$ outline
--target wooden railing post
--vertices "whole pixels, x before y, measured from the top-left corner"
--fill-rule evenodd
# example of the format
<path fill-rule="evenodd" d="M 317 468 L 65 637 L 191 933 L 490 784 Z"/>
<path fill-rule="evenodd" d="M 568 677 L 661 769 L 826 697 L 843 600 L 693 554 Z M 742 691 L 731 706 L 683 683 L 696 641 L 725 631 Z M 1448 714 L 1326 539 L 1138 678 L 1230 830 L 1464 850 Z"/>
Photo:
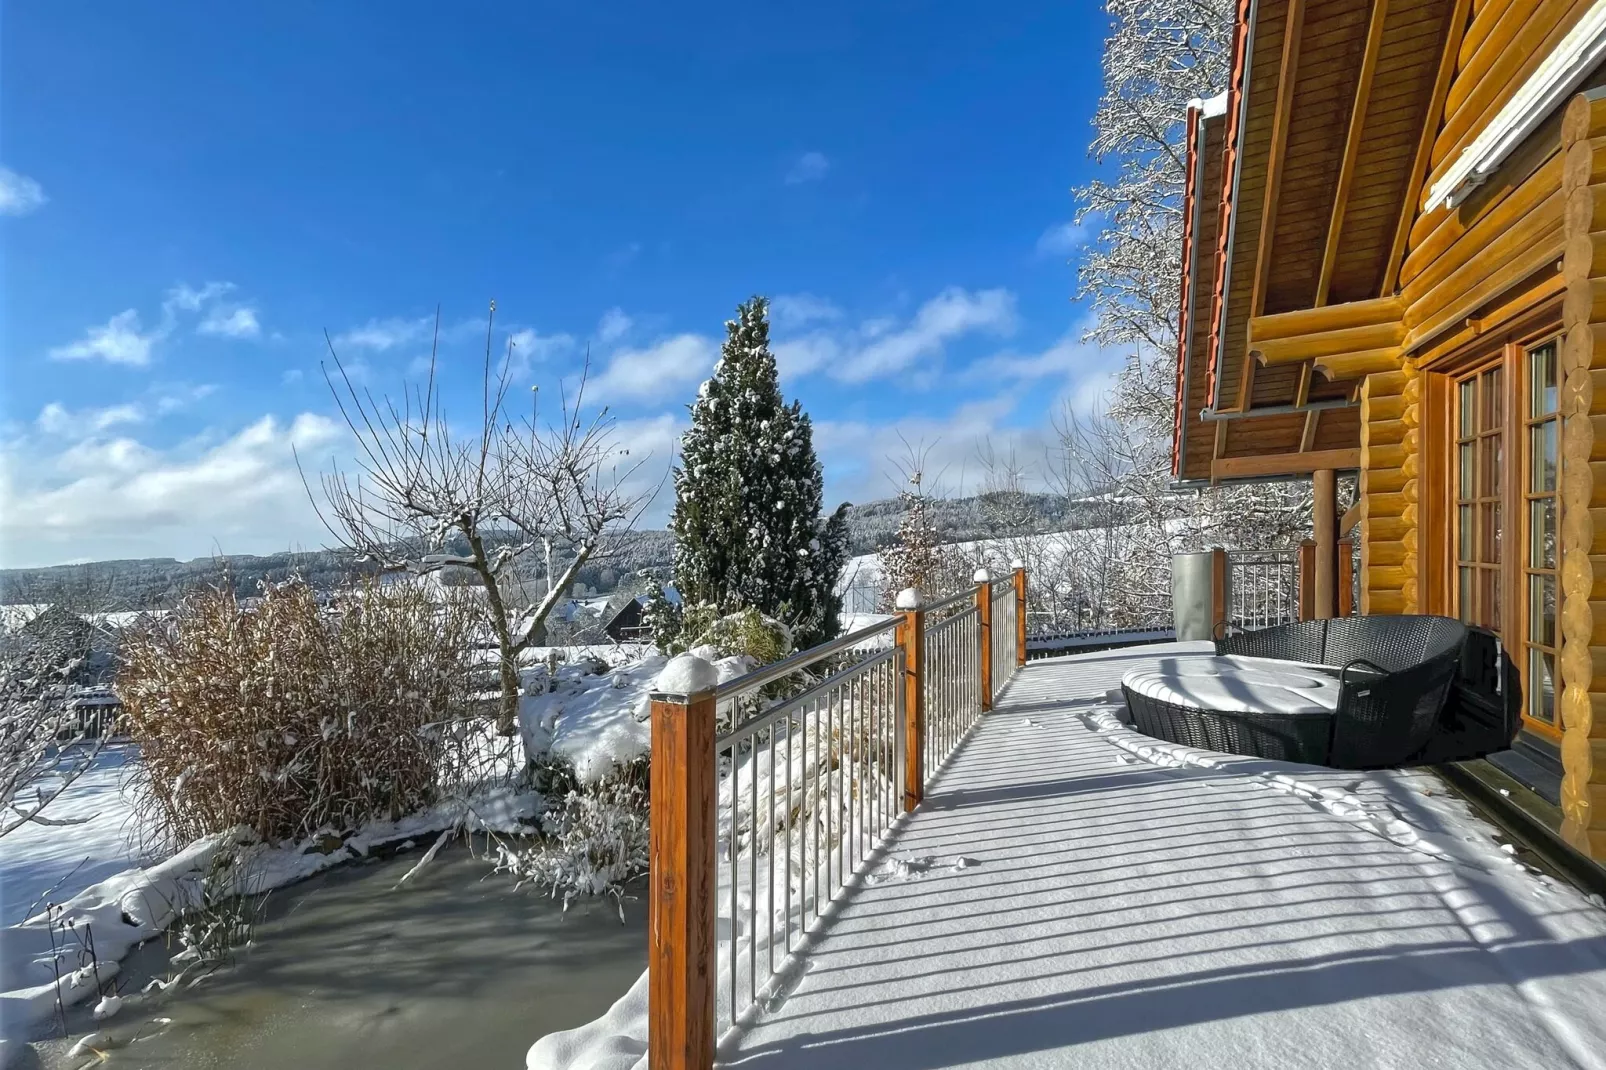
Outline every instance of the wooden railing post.
<path fill-rule="evenodd" d="M 1342 539 L 1338 544 L 1338 616 L 1347 617 L 1354 614 L 1354 545 L 1351 539 Z"/>
<path fill-rule="evenodd" d="M 1228 618 L 1229 597 L 1228 593 L 1229 577 L 1228 558 L 1226 550 L 1220 547 L 1216 547 L 1211 550 L 1212 558 L 1212 569 L 1211 595 L 1212 599 L 1211 620 L 1212 625 L 1211 632 L 1212 638 L 1218 638 L 1224 634 Z"/>
<path fill-rule="evenodd" d="M 1015 591 L 1016 611 L 1016 668 L 1024 667 L 1027 660 L 1027 578 L 1024 562 L 1016 558 L 1011 563 Z"/>
<path fill-rule="evenodd" d="M 896 630 L 896 641 L 904 651 L 904 707 L 905 767 L 904 812 L 913 811 L 923 799 L 924 772 L 923 761 L 925 732 L 924 695 L 924 614 L 920 592 L 914 588 L 908 588 L 898 593 L 895 607 L 903 614 Z"/>
<path fill-rule="evenodd" d="M 1314 541 L 1308 539 L 1301 542 L 1298 548 L 1298 608 L 1297 617 L 1301 622 L 1315 619 L 1314 591 L 1316 559 L 1315 555 L 1316 545 Z"/>
<path fill-rule="evenodd" d="M 975 595 L 978 614 L 980 710 L 986 712 L 991 710 L 993 694 L 991 605 L 992 601 L 992 587 L 990 573 L 986 568 L 978 568 L 972 577 L 976 587 Z"/>
<path fill-rule="evenodd" d="M 715 1049 L 715 793 L 714 747 L 716 670 L 707 660 L 683 654 L 666 665 L 651 695 L 651 765 L 649 968 L 648 1070 L 711 1070 Z"/>

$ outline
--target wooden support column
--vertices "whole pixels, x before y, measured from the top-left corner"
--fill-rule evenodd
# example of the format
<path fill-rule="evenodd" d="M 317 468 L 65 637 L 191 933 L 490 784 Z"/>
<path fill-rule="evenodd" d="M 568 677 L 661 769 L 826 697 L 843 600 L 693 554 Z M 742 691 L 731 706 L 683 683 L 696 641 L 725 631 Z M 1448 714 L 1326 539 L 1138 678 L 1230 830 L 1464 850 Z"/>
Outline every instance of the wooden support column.
<path fill-rule="evenodd" d="M 1313 565 L 1313 615 L 1315 619 L 1331 619 L 1336 613 L 1337 550 L 1336 473 L 1330 469 L 1316 471 L 1312 477 L 1313 499 L 1313 530 L 1315 546 Z"/>
<path fill-rule="evenodd" d="M 1303 621 L 1315 620 L 1315 605 L 1314 584 L 1316 563 L 1315 558 L 1315 541 L 1308 539 L 1301 542 L 1298 552 L 1298 577 L 1299 583 L 1298 620 Z"/>
<path fill-rule="evenodd" d="M 1229 575 L 1227 554 L 1224 548 L 1216 547 L 1211 550 L 1211 595 L 1212 599 L 1211 618 L 1211 638 L 1218 638 L 1224 635 L 1228 617 L 1228 591 Z"/>
<path fill-rule="evenodd" d="M 1027 659 L 1027 577 L 1024 564 L 1019 561 L 1014 561 L 1012 567 L 1016 599 L 1016 668 L 1024 667 Z"/>
<path fill-rule="evenodd" d="M 1565 254 L 1562 271 L 1567 287 L 1563 310 L 1562 375 L 1561 596 L 1560 719 L 1562 730 L 1562 835 L 1570 844 L 1596 860 L 1606 861 L 1606 514 L 1600 507 L 1606 499 L 1606 309 L 1598 298 L 1606 284 L 1606 210 L 1606 169 L 1601 163 L 1603 139 L 1606 135 L 1606 90 L 1596 89 L 1575 96 L 1564 113 L 1562 127 Z"/>
<path fill-rule="evenodd" d="M 652 733 L 650 768 L 652 790 L 649 841 L 650 874 L 648 1063 L 650 1070 L 711 1070 L 715 1048 L 715 770 L 714 765 L 716 672 L 709 662 L 684 654 L 672 663 L 674 692 L 653 692 L 650 698 Z"/>
<path fill-rule="evenodd" d="M 916 588 L 907 588 L 897 596 L 896 607 L 903 615 L 896 628 L 895 640 L 904 652 L 904 735 L 905 757 L 904 812 L 915 810 L 923 799 L 925 722 L 924 703 L 924 614 L 921 596 Z"/>
<path fill-rule="evenodd" d="M 1337 595 L 1338 603 L 1337 616 L 1346 617 L 1353 615 L 1355 611 L 1354 600 L 1354 564 L 1353 559 L 1354 545 L 1351 539 L 1341 539 L 1338 543 L 1338 582 Z"/>
<path fill-rule="evenodd" d="M 974 573 L 973 580 L 976 585 L 975 595 L 978 617 L 979 650 L 978 657 L 980 692 L 979 700 L 981 712 L 991 711 L 994 691 L 992 664 L 992 624 L 991 620 L 992 586 L 990 574 L 987 569 L 981 568 Z"/>

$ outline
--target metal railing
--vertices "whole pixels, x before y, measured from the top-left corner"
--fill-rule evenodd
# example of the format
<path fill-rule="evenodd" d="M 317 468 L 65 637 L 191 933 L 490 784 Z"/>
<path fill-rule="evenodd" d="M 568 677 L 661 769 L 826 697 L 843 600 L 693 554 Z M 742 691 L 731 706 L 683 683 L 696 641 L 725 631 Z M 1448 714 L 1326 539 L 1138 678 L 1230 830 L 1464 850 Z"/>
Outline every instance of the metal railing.
<path fill-rule="evenodd" d="M 981 636 L 977 591 L 972 587 L 925 608 L 924 649 L 924 710 L 925 720 L 923 766 L 925 783 L 929 783 L 979 717 L 981 710 L 980 646 Z"/>
<path fill-rule="evenodd" d="M 1018 640 L 1017 593 L 1012 583 L 995 583 L 992 591 L 989 620 L 991 649 L 988 654 L 991 660 L 991 681 L 993 694 L 988 696 L 989 702 L 997 696 L 1016 669 L 1019 655 Z"/>
<path fill-rule="evenodd" d="M 868 627 L 718 687 L 715 701 L 732 709 L 742 700 L 780 689 L 766 710 L 716 739 L 716 886 L 721 912 L 728 912 L 728 924 L 719 937 L 718 957 L 727 990 L 718 994 L 723 1009 L 719 1024 L 729 1028 L 760 999 L 812 924 L 902 811 L 904 651 L 894 643 L 896 619 Z"/>
<path fill-rule="evenodd" d="M 976 725 L 992 697 L 983 693 L 987 668 L 995 691 L 1005 685 L 1024 655 L 1018 626 L 1023 608 L 1007 582 L 992 590 L 983 582 L 926 606 L 912 605 L 897 615 L 717 686 L 712 665 L 694 660 L 659 679 L 665 690 L 653 693 L 649 956 L 649 1061 L 701 1069 L 712 1066 L 717 1035 L 739 1028 L 787 989 L 806 947 L 843 889 L 865 878 L 899 818 L 920 804 L 928 784 Z M 983 620 L 992 626 L 990 645 L 985 642 Z"/>
<path fill-rule="evenodd" d="M 1227 550 L 1226 623 L 1230 629 L 1253 630 L 1296 622 L 1299 618 L 1299 554 L 1297 549 L 1271 550 Z"/>

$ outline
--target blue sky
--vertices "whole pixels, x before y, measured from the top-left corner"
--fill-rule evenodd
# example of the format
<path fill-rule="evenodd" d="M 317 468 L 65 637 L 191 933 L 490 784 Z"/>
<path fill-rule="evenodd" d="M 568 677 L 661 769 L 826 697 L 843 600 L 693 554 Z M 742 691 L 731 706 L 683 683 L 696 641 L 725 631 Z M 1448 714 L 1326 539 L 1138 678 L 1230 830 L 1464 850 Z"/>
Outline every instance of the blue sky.
<path fill-rule="evenodd" d="M 272 550 L 323 544 L 289 451 L 327 460 L 346 448 L 318 368 L 326 330 L 374 389 L 395 389 L 427 348 L 426 321 L 441 307 L 446 376 L 457 400 L 472 386 L 487 301 L 497 300 L 498 337 L 515 336 L 530 384 L 571 377 L 590 346 L 594 396 L 610 404 L 624 437 L 665 460 L 734 305 L 753 292 L 772 295 L 785 386 L 813 415 L 832 500 L 885 497 L 898 435 L 932 442 L 954 491 L 974 480 L 979 443 L 1018 438 L 1029 453 L 1056 405 L 1093 394 L 1117 358 L 1078 344 L 1086 314 L 1074 303 L 1072 186 L 1086 179 L 1104 19 L 1093 2 L 952 4 L 683 5 L 320 3 L 193 4 L 171 0 L 161 5 L 7 2 L 0 11 L 0 234 L 4 275 L 0 529 L 5 564 Z"/>

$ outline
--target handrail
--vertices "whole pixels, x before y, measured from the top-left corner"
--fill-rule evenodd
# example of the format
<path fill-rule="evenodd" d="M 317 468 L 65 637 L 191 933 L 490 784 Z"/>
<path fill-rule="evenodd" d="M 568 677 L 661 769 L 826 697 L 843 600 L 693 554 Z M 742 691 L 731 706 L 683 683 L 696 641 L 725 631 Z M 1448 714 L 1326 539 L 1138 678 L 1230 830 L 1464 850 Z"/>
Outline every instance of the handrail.
<path fill-rule="evenodd" d="M 727 699 L 741 692 L 751 690 L 787 676 L 835 654 L 843 652 L 864 641 L 896 628 L 899 621 L 895 618 L 870 625 L 806 650 L 797 652 L 783 659 L 721 684 L 715 689 L 716 700 Z"/>
<path fill-rule="evenodd" d="M 974 600 L 978 585 L 972 585 L 935 602 L 928 604 L 923 604 L 920 608 L 928 614 L 945 609 L 963 600 Z"/>
<path fill-rule="evenodd" d="M 715 751 L 727 749 L 746 738 L 757 734 L 784 716 L 795 711 L 801 706 L 838 686 L 845 680 L 855 674 L 896 657 L 902 649 L 894 645 L 834 674 L 796 695 L 779 700 L 761 715 L 746 722 L 715 738 Z"/>

